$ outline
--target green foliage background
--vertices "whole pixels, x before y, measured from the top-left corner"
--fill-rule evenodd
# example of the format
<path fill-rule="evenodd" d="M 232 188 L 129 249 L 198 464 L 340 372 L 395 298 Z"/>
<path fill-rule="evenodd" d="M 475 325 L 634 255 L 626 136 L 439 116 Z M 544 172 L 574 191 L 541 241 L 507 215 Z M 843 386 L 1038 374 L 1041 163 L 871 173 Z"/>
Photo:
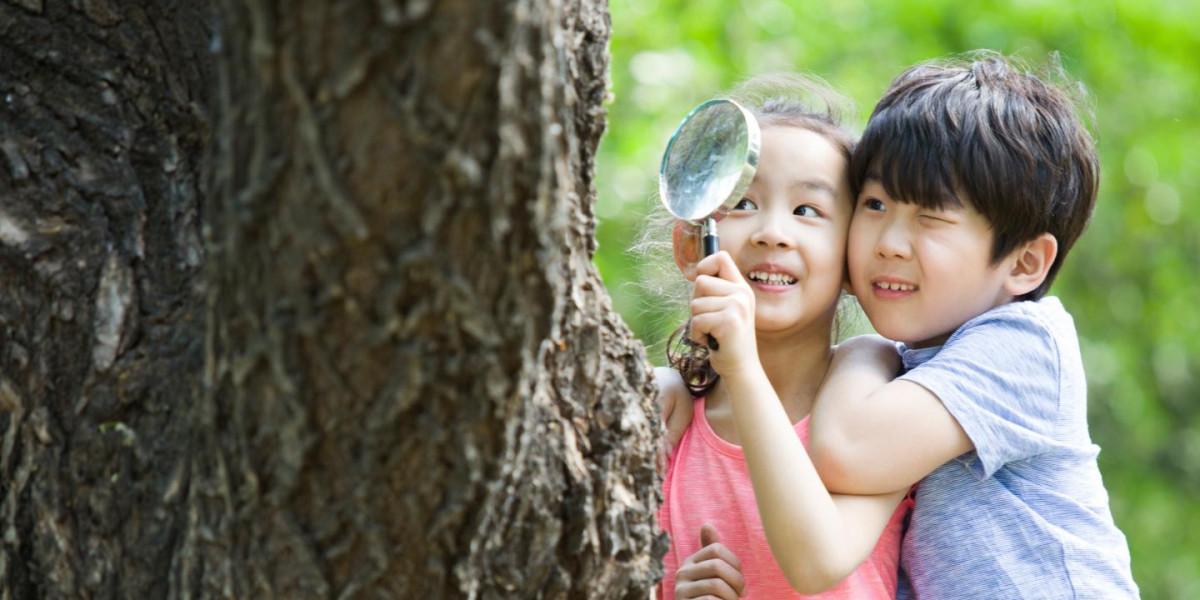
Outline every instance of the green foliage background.
<path fill-rule="evenodd" d="M 1096 116 L 1102 171 L 1100 202 L 1090 229 L 1077 244 L 1053 289 L 1076 318 L 1088 371 L 1092 438 L 1103 448 L 1100 460 L 1116 519 L 1130 542 L 1135 576 L 1145 598 L 1200 598 L 1200 293 L 1200 205 L 1187 201 L 1200 191 L 1200 2 L 1193 0 L 1031 0 L 964 2 L 945 0 L 801 2 L 797 0 L 612 0 L 612 92 L 608 131 L 598 158 L 600 250 L 595 258 L 617 308 L 661 365 L 661 337 L 682 321 L 678 312 L 660 310 L 638 282 L 648 276 L 643 260 L 628 253 L 652 201 L 658 162 L 671 131 L 688 109 L 751 74 L 799 69 L 821 75 L 858 102 L 860 129 L 890 79 L 915 62 L 977 48 L 989 48 L 1037 62 L 1057 50 L 1067 71 L 1088 86 Z"/>

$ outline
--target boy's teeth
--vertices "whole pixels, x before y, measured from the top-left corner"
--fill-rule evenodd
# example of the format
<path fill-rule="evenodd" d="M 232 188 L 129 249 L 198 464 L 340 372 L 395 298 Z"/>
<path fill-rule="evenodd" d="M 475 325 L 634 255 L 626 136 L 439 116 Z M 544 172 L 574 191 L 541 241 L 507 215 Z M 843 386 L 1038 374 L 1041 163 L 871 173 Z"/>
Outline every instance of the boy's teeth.
<path fill-rule="evenodd" d="M 915 285 L 890 282 L 878 282 L 877 286 L 884 289 L 900 291 L 911 291 L 916 289 Z"/>
<path fill-rule="evenodd" d="M 796 279 L 787 274 L 770 272 L 756 271 L 751 271 L 746 276 L 751 280 L 776 285 L 790 285 L 795 283 Z"/>

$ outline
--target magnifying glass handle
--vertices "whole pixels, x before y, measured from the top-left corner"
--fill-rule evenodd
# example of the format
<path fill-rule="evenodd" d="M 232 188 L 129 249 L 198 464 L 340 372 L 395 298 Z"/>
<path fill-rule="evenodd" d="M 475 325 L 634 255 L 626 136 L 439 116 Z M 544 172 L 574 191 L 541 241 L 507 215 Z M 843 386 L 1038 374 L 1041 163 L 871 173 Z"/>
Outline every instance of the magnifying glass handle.
<path fill-rule="evenodd" d="M 703 255 L 706 257 L 716 253 L 719 249 L 719 238 L 717 233 L 716 222 L 714 218 L 709 217 L 704 220 L 702 243 Z M 716 338 L 710 335 L 708 338 L 707 345 L 711 350 L 715 351 L 719 349 L 719 344 Z"/>
<path fill-rule="evenodd" d="M 715 230 L 715 229 L 709 231 L 707 227 L 702 239 L 703 249 L 703 255 L 706 257 L 716 253 L 719 249 L 719 238 Z"/>

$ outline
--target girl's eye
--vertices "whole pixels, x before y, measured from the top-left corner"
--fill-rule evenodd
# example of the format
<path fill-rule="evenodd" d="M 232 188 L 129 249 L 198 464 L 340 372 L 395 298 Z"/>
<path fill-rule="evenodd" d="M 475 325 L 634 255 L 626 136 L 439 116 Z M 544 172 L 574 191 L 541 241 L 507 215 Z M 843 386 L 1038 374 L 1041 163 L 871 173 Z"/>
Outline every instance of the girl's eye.
<path fill-rule="evenodd" d="M 756 205 L 753 201 L 748 198 L 743 197 L 733 208 L 733 210 L 751 210 L 758 209 Z"/>
<path fill-rule="evenodd" d="M 882 201 L 878 199 L 874 198 L 867 198 L 862 202 L 862 206 L 867 209 L 874 211 L 884 211 L 885 207 Z"/>
<path fill-rule="evenodd" d="M 811 205 L 802 205 L 798 207 L 793 211 L 793 215 L 804 217 L 815 217 L 819 216 L 819 212 Z"/>

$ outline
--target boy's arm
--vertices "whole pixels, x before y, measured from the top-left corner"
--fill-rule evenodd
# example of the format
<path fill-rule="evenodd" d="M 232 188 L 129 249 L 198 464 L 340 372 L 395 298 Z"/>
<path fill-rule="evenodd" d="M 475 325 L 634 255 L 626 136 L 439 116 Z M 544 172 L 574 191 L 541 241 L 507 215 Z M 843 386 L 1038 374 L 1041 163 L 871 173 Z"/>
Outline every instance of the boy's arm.
<path fill-rule="evenodd" d="M 1035 456 L 1055 446 L 1063 391 L 1060 328 L 1071 325 L 1055 325 L 1051 319 L 1066 320 L 1070 317 L 1056 315 L 1053 305 L 1021 303 L 980 316 L 958 330 L 931 358 L 868 396 L 846 396 L 819 403 L 813 410 L 809 451 L 826 484 L 833 490 L 849 493 L 871 493 L 913 483 L 948 461 L 973 449 L 976 453 L 964 465 L 978 478 L 988 477 L 1005 464 Z"/>
<path fill-rule="evenodd" d="M 878 335 L 859 335 L 844 341 L 836 347 L 825 381 L 822 386 L 818 400 L 814 406 L 814 417 L 816 407 L 850 398 L 864 398 L 891 381 L 899 374 L 901 363 L 895 344 Z"/>
<path fill-rule="evenodd" d="M 893 381 L 865 395 L 856 390 L 853 380 L 859 373 L 870 373 L 879 359 L 870 357 L 885 350 L 880 347 L 861 345 L 835 359 L 850 362 L 838 375 L 846 379 L 814 407 L 810 423 L 809 454 L 827 488 L 833 492 L 852 494 L 873 494 L 910 486 L 946 462 L 974 448 L 972 443 L 958 422 L 934 394 L 918 384 L 903 380 Z"/>

